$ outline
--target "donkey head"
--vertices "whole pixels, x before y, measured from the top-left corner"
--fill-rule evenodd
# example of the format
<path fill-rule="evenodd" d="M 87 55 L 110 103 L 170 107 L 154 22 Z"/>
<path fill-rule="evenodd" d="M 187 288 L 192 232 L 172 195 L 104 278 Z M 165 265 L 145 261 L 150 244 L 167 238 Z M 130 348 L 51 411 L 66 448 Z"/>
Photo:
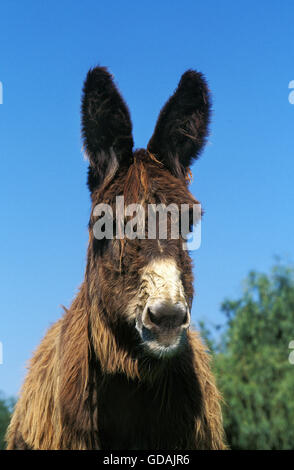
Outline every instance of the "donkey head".
<path fill-rule="evenodd" d="M 127 342 L 148 354 L 164 356 L 177 353 L 185 343 L 186 331 L 190 323 L 190 312 L 193 295 L 193 281 L 191 259 L 185 247 L 181 222 L 188 219 L 188 227 L 201 216 L 200 205 L 188 190 L 188 177 L 192 161 L 198 157 L 205 143 L 210 111 L 210 101 L 206 82 L 202 75 L 194 71 L 187 71 L 182 77 L 176 90 L 161 111 L 153 134 L 146 149 L 133 150 L 132 126 L 128 109 L 113 81 L 112 77 L 105 68 L 98 67 L 89 71 L 84 85 L 82 101 L 82 131 L 84 146 L 89 162 L 88 184 L 92 200 L 92 209 L 89 226 L 90 238 L 88 253 L 87 279 L 91 304 L 95 303 L 106 325 L 116 331 L 123 331 Z M 161 214 L 167 227 L 160 231 L 160 212 L 157 207 L 162 208 Z M 155 230 L 150 220 L 151 214 L 155 215 Z M 127 231 L 131 226 L 133 236 L 128 236 Z M 136 217 L 131 218 L 134 203 Z M 175 236 L 172 230 L 178 224 Z"/>

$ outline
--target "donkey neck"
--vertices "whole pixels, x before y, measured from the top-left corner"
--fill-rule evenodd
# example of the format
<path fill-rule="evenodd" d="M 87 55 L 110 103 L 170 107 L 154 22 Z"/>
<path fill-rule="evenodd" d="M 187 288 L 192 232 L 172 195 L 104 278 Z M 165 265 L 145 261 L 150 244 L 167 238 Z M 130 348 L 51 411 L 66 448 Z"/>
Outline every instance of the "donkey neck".
<path fill-rule="evenodd" d="M 201 413 L 201 396 L 200 387 L 195 374 L 189 376 L 184 369 L 180 370 L 178 365 L 169 364 L 166 370 L 161 366 L 161 372 L 154 377 L 152 381 L 148 380 L 128 379 L 125 374 L 108 374 L 103 376 L 98 386 L 98 407 L 99 437 L 102 449 L 177 449 L 190 448 L 194 429 L 195 417 Z"/>

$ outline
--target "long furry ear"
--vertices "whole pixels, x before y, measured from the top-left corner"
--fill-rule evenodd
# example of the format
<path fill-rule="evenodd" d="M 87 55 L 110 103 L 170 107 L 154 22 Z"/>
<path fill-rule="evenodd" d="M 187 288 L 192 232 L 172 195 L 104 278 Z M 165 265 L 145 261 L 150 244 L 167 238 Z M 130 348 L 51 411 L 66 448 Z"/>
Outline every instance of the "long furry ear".
<path fill-rule="evenodd" d="M 192 70 L 188 70 L 182 76 L 178 86 L 175 92 L 169 99 L 161 111 L 153 135 L 148 144 L 148 150 L 172 172 L 176 176 L 181 176 L 185 175 L 193 160 L 198 157 L 206 141 L 211 108 L 209 92 L 206 81 L 202 74 Z"/>
<path fill-rule="evenodd" d="M 114 83 L 111 74 L 103 67 L 96 67 L 88 72 L 84 85 L 81 110 L 82 114 L 82 136 L 85 150 L 90 162 L 88 181 L 90 191 L 92 191 L 104 181 L 104 179 L 114 175 L 119 165 L 130 164 L 132 157 L 133 140 L 132 135 L 132 126 L 129 111 L 124 101 Z"/>

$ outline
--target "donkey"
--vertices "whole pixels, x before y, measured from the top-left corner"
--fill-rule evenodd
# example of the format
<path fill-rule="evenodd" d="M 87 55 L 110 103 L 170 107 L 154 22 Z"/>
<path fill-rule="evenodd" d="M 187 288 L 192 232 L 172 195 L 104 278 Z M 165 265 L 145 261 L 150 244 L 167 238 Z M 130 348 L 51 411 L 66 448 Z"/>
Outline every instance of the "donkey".
<path fill-rule="evenodd" d="M 96 67 L 88 72 L 84 85 L 82 99 L 82 134 L 85 152 L 89 160 L 88 185 L 91 194 L 92 208 L 89 224 L 89 240 L 85 278 L 76 297 L 61 319 L 50 328 L 31 360 L 28 373 L 6 435 L 8 449 L 150 449 L 154 450 L 209 449 L 226 449 L 221 412 L 221 398 L 211 372 L 209 355 L 198 334 L 190 328 L 190 316 L 193 294 L 193 280 L 191 259 L 183 243 L 184 236 L 172 237 L 169 223 L 166 237 L 161 239 L 157 232 L 155 238 L 115 236 L 111 239 L 95 237 L 95 225 L 100 219 L 95 208 L 100 204 L 106 204 L 116 213 L 117 196 L 124 196 L 123 221 L 129 220 L 125 212 L 126 205 L 139 202 L 143 206 L 160 204 L 187 207 L 190 219 L 192 208 L 199 203 L 188 190 L 190 166 L 199 155 L 205 144 L 210 115 L 210 97 L 205 78 L 199 73 L 190 69 L 183 74 L 176 90 L 161 111 L 152 137 L 146 149 L 133 150 L 132 126 L 128 109 L 107 69 L 102 67 Z M 118 221 L 114 216 L 113 227 L 117 229 Z"/>

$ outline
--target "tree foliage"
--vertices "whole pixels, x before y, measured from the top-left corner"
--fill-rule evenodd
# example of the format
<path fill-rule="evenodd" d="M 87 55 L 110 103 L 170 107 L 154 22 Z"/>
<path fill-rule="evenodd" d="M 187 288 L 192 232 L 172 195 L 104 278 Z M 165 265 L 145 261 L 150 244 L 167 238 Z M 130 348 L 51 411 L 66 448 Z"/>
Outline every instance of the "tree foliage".
<path fill-rule="evenodd" d="M 217 345 L 211 333 L 202 325 L 202 329 L 214 354 L 214 367 L 218 385 L 223 395 L 225 403 L 223 409 L 225 430 L 231 449 L 294 449 L 294 366 L 289 359 L 291 351 L 290 342 L 294 340 L 294 269 L 277 264 L 268 275 L 251 272 L 246 279 L 242 297 L 235 301 L 227 300 L 222 303 L 222 310 L 226 317 L 226 325 L 220 341 Z"/>
<path fill-rule="evenodd" d="M 3 395 L 0 394 L 0 449 L 4 449 L 5 447 L 5 443 L 4 439 L 6 431 L 8 425 L 10 420 L 11 414 L 14 404 L 15 403 L 13 399 L 5 399 Z"/>

